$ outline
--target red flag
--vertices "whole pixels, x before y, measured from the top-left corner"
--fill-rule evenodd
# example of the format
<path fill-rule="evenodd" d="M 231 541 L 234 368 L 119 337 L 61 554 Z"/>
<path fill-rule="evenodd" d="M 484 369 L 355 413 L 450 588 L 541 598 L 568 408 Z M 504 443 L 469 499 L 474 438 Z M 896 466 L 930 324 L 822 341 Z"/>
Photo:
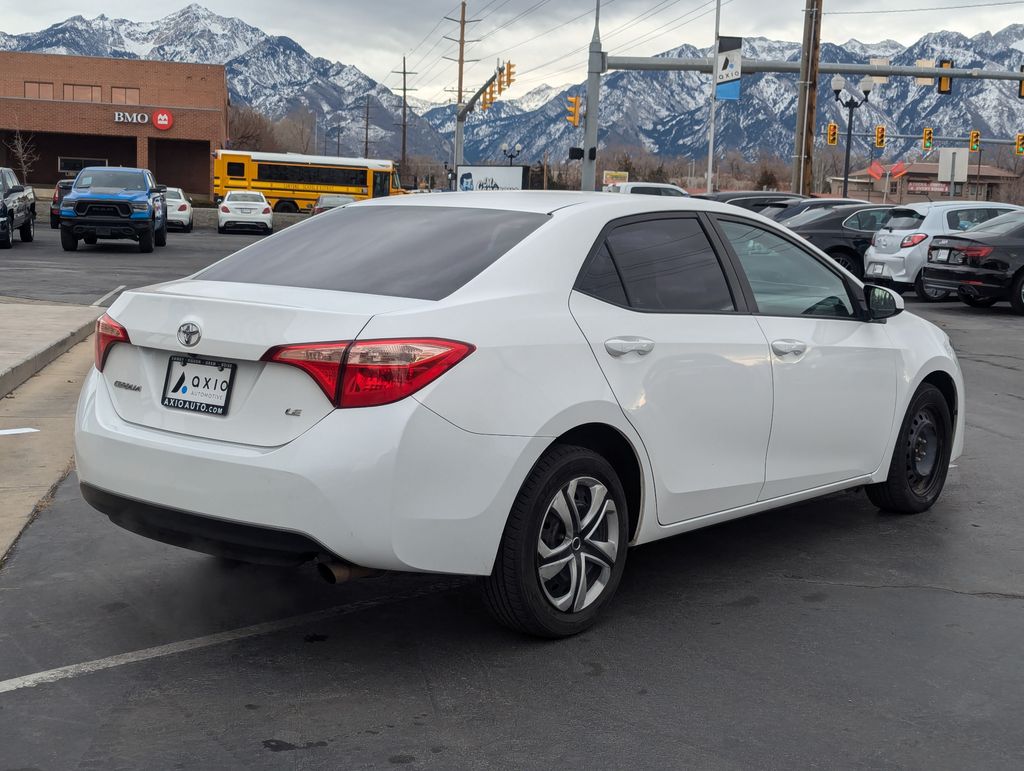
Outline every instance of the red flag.
<path fill-rule="evenodd" d="M 885 171 L 884 167 L 876 160 L 871 163 L 871 164 L 867 170 L 867 174 L 876 180 L 879 180 L 884 175 Z"/>
<path fill-rule="evenodd" d="M 889 168 L 889 173 L 891 178 L 894 179 L 898 178 L 904 175 L 908 172 L 907 166 L 901 161 L 898 162 Z"/>

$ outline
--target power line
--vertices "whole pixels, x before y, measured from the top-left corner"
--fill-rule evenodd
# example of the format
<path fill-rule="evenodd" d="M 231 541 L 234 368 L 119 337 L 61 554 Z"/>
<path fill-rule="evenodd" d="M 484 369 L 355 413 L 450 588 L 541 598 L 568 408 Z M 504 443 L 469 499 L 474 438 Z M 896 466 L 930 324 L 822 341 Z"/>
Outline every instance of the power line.
<path fill-rule="evenodd" d="M 458 10 L 459 6 L 457 4 L 453 9 L 441 17 L 430 31 L 422 38 L 416 46 L 405 54 L 406 57 L 411 57 L 426 41 L 432 35 L 440 28 L 441 24 L 445 21 L 445 17 Z M 396 70 L 385 76 L 385 80 L 390 79 L 391 74 L 395 74 Z M 431 51 L 437 45 L 435 42 L 435 46 L 430 49 Z"/>
<path fill-rule="evenodd" d="M 843 11 L 824 11 L 822 15 L 850 15 L 883 14 L 926 12 L 942 10 L 953 10 L 1018 5 L 1024 5 L 1024 0 L 1000 0 L 1002 1 L 971 4 L 963 4 L 903 9 L 894 9 L 890 8 L 867 10 Z"/>

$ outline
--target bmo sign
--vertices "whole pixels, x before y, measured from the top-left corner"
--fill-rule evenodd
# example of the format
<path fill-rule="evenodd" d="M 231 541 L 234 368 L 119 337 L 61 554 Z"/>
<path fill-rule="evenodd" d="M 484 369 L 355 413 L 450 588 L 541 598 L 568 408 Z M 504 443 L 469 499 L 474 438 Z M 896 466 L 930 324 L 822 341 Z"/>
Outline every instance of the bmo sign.
<path fill-rule="evenodd" d="M 152 115 L 144 112 L 130 112 L 116 111 L 114 114 L 114 123 L 148 124 L 151 123 L 157 129 L 163 131 L 169 130 L 173 126 L 174 122 L 173 114 L 169 110 L 163 109 L 155 111 Z"/>

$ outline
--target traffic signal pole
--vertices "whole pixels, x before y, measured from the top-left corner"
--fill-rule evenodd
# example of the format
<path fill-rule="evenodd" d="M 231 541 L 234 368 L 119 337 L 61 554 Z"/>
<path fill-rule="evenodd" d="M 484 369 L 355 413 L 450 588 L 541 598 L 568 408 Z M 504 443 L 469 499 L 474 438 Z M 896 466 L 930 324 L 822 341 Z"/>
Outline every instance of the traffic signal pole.
<path fill-rule="evenodd" d="M 845 105 L 848 111 L 848 116 L 846 140 L 842 198 L 848 198 L 848 193 L 849 173 L 850 169 L 853 127 L 854 111 L 859 104 L 852 98 L 847 101 Z"/>
<path fill-rule="evenodd" d="M 581 172 L 581 191 L 594 191 L 597 185 L 596 174 L 596 166 L 598 135 L 600 75 L 606 70 L 606 56 L 602 50 L 599 30 L 600 8 L 600 0 L 596 0 L 595 21 L 594 30 L 589 51 L 586 97 L 586 110 L 584 128 L 584 155 Z"/>

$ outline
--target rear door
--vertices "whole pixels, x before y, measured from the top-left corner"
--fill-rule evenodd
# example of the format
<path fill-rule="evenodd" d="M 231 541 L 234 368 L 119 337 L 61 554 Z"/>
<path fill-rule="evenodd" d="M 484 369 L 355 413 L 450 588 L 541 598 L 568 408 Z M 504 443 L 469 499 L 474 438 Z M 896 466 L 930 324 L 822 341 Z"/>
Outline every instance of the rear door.
<path fill-rule="evenodd" d="M 764 464 L 771 423 L 772 397 L 771 366 L 765 337 L 735 290 L 735 275 L 719 261 L 702 219 L 696 216 L 647 215 L 618 221 L 608 228 L 596 245 L 570 298 L 570 309 L 588 341 L 620 405 L 645 444 L 654 472 L 659 522 L 669 524 L 755 502 L 764 480 Z"/>
<path fill-rule="evenodd" d="M 889 339 L 885 325 L 866 322 L 846 280 L 821 258 L 782 233 L 746 220 L 724 216 L 716 218 L 724 241 L 728 243 L 771 351 L 774 397 L 773 419 L 761 500 L 766 500 L 869 474 L 880 466 L 895 410 L 898 351 Z"/>

